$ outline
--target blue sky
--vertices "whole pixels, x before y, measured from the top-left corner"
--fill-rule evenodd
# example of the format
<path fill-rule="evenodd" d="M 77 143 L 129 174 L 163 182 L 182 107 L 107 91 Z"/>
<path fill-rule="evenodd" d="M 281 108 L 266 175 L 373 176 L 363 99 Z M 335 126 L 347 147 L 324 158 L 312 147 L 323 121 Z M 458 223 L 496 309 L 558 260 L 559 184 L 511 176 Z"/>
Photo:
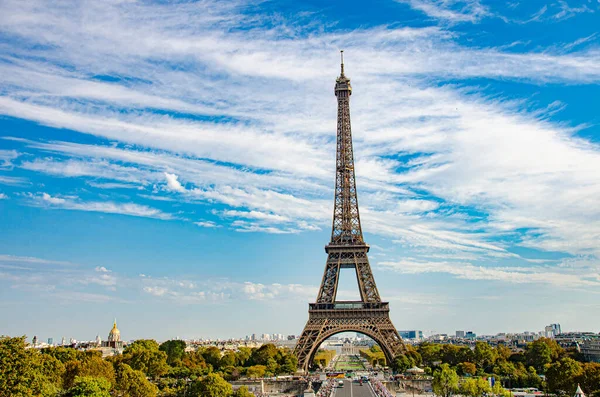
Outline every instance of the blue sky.
<path fill-rule="evenodd" d="M 540 330 L 549 323 L 560 322 L 565 330 L 600 330 L 600 250 L 600 117 L 598 111 L 600 71 L 599 1 L 595 0 L 536 1 L 428 0 L 323 1 L 78 1 L 54 2 L 6 0 L 0 6 L 0 310 L 2 334 L 89 339 L 108 332 L 116 316 L 124 338 L 230 337 L 256 333 L 300 334 L 307 318 L 307 303 L 315 299 L 326 259 L 323 247 L 329 240 L 333 198 L 336 102 L 332 87 L 339 72 L 339 49 L 345 49 L 346 69 L 354 88 L 351 105 L 359 198 L 365 240 L 372 245 L 370 261 L 383 299 L 391 301 L 391 317 L 397 328 L 442 332 L 466 329 L 482 333 Z M 340 299 L 357 296 L 351 274 L 343 273 Z"/>

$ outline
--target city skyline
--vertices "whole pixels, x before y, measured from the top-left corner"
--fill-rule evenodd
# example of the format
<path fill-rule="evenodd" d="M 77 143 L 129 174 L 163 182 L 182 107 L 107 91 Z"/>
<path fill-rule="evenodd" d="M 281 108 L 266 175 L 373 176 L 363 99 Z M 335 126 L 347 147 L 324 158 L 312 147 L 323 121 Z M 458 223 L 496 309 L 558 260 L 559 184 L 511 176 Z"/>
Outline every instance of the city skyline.
<path fill-rule="evenodd" d="M 307 305 L 315 299 L 326 258 L 323 248 L 330 236 L 335 162 L 336 105 L 332 87 L 339 70 L 338 50 L 345 50 L 346 72 L 353 84 L 352 117 L 358 190 L 365 241 L 371 245 L 370 260 L 382 299 L 391 303 L 391 319 L 397 329 L 465 329 L 488 335 L 493 330 L 516 332 L 561 322 L 565 330 L 600 331 L 597 313 L 600 270 L 598 243 L 600 219 L 600 121 L 594 105 L 600 92 L 600 54 L 594 20 L 600 12 L 600 3 L 589 2 L 581 7 L 550 1 L 545 7 L 477 1 L 377 0 L 367 13 L 358 2 L 338 2 L 328 8 L 305 2 L 246 3 L 186 2 L 172 4 L 127 2 L 73 3 L 68 8 L 43 2 L 6 1 L 0 8 L 9 18 L 0 19 L 4 54 L 0 63 L 0 315 L 8 320 L 0 333 L 41 338 L 95 334 L 116 316 L 126 339 L 215 336 L 230 337 L 276 323 L 280 333 L 299 335 L 305 322 Z M 352 274 L 342 271 L 339 299 L 355 299 L 358 293 Z"/>

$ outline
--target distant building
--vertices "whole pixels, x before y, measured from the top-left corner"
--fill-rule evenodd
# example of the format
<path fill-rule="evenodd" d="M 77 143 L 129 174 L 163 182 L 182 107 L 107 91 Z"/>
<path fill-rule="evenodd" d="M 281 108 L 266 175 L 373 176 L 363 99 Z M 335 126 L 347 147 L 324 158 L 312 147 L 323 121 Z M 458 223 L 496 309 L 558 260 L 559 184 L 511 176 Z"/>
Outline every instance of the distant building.
<path fill-rule="evenodd" d="M 48 345 L 53 345 L 53 338 L 48 338 L 47 341 Z"/>
<path fill-rule="evenodd" d="M 32 340 L 32 343 L 34 347 L 38 344 L 38 340 L 37 336 L 34 336 Z"/>
<path fill-rule="evenodd" d="M 102 347 L 109 347 L 115 349 L 119 349 L 123 347 L 123 343 L 121 339 L 120 331 L 117 327 L 116 318 L 113 325 L 113 327 L 109 333 L 107 341 L 103 341 L 102 343 Z"/>
<path fill-rule="evenodd" d="M 593 338 L 586 338 L 580 345 L 580 350 L 583 355 L 587 361 L 600 363 L 600 337 Z"/>
<path fill-rule="evenodd" d="M 472 331 L 468 331 L 466 332 L 464 337 L 467 339 L 476 339 L 477 335 L 473 332 Z"/>
<path fill-rule="evenodd" d="M 406 331 L 398 331 L 399 336 L 404 339 L 420 340 L 423 339 L 423 332 L 419 330 L 410 330 Z"/>
<path fill-rule="evenodd" d="M 547 326 L 546 325 L 544 332 L 544 336 L 548 338 L 554 338 L 558 335 L 561 334 L 561 328 L 560 324 L 551 324 Z"/>
<path fill-rule="evenodd" d="M 358 355 L 359 353 L 359 349 L 351 343 L 349 341 L 345 343 L 344 343 L 341 348 L 341 352 L 342 354 L 351 355 Z"/>
<path fill-rule="evenodd" d="M 457 330 L 455 333 L 456 338 L 465 338 L 465 331 L 459 330 L 461 331 Z"/>

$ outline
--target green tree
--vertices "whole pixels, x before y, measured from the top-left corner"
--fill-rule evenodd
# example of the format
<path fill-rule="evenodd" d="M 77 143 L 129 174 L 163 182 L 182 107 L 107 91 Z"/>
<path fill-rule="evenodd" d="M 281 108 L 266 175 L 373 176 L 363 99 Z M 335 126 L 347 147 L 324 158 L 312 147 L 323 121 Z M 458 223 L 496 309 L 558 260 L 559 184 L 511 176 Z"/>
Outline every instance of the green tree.
<path fill-rule="evenodd" d="M 433 392 L 437 395 L 441 397 L 450 397 L 457 392 L 459 385 L 459 378 L 456 372 L 447 364 L 442 364 L 439 371 L 438 369 L 434 372 L 432 384 Z"/>
<path fill-rule="evenodd" d="M 498 382 L 494 384 L 494 385 L 491 389 L 491 394 L 502 397 L 511 397 L 512 393 L 507 390 L 503 388 L 499 382 Z"/>
<path fill-rule="evenodd" d="M 269 376 L 277 375 L 279 366 L 277 362 L 274 358 L 269 358 L 267 361 L 267 366 L 266 364 L 267 370 L 266 368 L 267 374 Z"/>
<path fill-rule="evenodd" d="M 415 366 L 413 359 L 404 354 L 400 354 L 394 358 L 394 360 L 391 364 L 393 370 L 401 373 L 406 371 L 406 370 Z"/>
<path fill-rule="evenodd" d="M 179 340 L 170 340 L 165 342 L 164 342 L 159 346 L 159 350 L 165 352 L 167 355 L 167 362 L 169 365 L 173 365 L 177 362 L 181 361 L 185 353 L 186 345 L 185 341 Z"/>
<path fill-rule="evenodd" d="M 572 396 L 576 389 L 578 379 L 583 373 L 582 365 L 578 362 L 570 358 L 564 358 L 559 361 L 547 365 L 545 373 L 547 385 L 550 392 L 561 395 L 567 394 Z"/>
<path fill-rule="evenodd" d="M 600 363 L 585 363 L 583 366 L 583 371 L 578 380 L 583 390 L 589 395 L 596 397 L 600 397 Z"/>
<path fill-rule="evenodd" d="M 458 365 L 459 363 L 467 361 L 471 359 L 472 354 L 470 348 L 464 346 L 460 346 L 449 344 L 447 344 L 442 346 L 440 350 L 440 358 L 443 363 L 446 363 L 453 367 Z"/>
<path fill-rule="evenodd" d="M 488 381 L 482 378 L 474 379 L 476 378 L 469 378 L 462 382 L 459 388 L 460 394 L 470 397 L 480 397 L 485 394 L 489 394 L 493 391 L 488 382 Z"/>
<path fill-rule="evenodd" d="M 250 359 L 252 352 L 253 351 L 249 348 L 245 347 L 240 347 L 236 353 L 236 359 L 237 365 L 244 366 L 246 366 L 246 362 Z"/>
<path fill-rule="evenodd" d="M 116 374 L 116 383 L 115 388 L 119 393 L 118 395 L 122 397 L 155 397 L 158 391 L 157 387 L 148 381 L 144 373 L 137 370 L 133 370 L 128 364 L 120 364 L 117 369 Z"/>
<path fill-rule="evenodd" d="M 254 397 L 254 394 L 253 394 L 249 392 L 247 387 L 246 386 L 242 386 L 236 390 L 233 394 L 233 397 Z"/>
<path fill-rule="evenodd" d="M 220 376 L 214 372 L 201 379 L 195 381 L 190 388 L 190 396 L 207 397 L 227 397 L 233 395 L 232 386 Z"/>
<path fill-rule="evenodd" d="M 248 366 L 246 373 L 247 377 L 252 378 L 261 378 L 265 376 L 266 370 L 266 366 L 262 365 L 257 365 L 249 367 Z"/>
<path fill-rule="evenodd" d="M 26 349 L 26 336 L 10 338 L 3 335 L 0 339 L 0 397 L 14 397 L 47 396 L 56 395 L 59 389 L 60 383 L 60 375 L 57 380 L 55 374 L 51 377 L 46 376 L 45 372 L 49 367 L 44 368 L 44 359 L 38 350 L 32 349 Z M 49 365 L 54 366 L 60 370 L 62 368 L 56 360 L 48 359 L 53 361 Z"/>
<path fill-rule="evenodd" d="M 268 360 L 276 357 L 278 353 L 278 349 L 272 344 L 266 344 L 253 351 L 250 360 L 253 365 L 263 365 L 268 366 Z"/>
<path fill-rule="evenodd" d="M 473 353 L 475 361 L 478 367 L 485 371 L 492 368 L 497 358 L 497 351 L 493 348 L 486 342 L 477 342 Z"/>
<path fill-rule="evenodd" d="M 64 364 L 57 359 L 51 356 L 44 354 L 40 354 L 39 357 L 41 366 L 40 370 L 44 377 L 46 378 L 45 387 L 48 391 L 48 393 L 54 396 L 55 394 L 53 390 L 57 391 L 63 389 L 63 381 L 65 372 L 65 368 Z"/>
<path fill-rule="evenodd" d="M 223 368 L 236 365 L 237 359 L 235 352 L 227 351 L 221 358 L 219 362 L 219 368 Z"/>
<path fill-rule="evenodd" d="M 503 345 L 498 345 L 496 348 L 497 355 L 497 359 L 503 361 L 508 361 L 512 354 L 512 350 L 508 347 Z"/>
<path fill-rule="evenodd" d="M 420 353 L 409 346 L 407 346 L 407 350 L 405 354 L 407 357 L 413 361 L 414 365 L 410 366 L 418 366 L 422 364 L 422 358 Z"/>
<path fill-rule="evenodd" d="M 288 374 L 292 374 L 296 372 L 298 363 L 297 357 L 294 354 L 290 353 L 291 354 L 286 354 L 283 358 L 280 368 L 280 373 Z"/>
<path fill-rule="evenodd" d="M 73 385 L 67 392 L 67 397 L 110 397 L 111 384 L 106 379 L 86 376 L 75 378 Z"/>
<path fill-rule="evenodd" d="M 64 364 L 70 361 L 78 360 L 82 358 L 84 354 L 83 353 L 72 348 L 62 347 L 51 347 L 47 348 L 40 349 L 43 354 L 51 356 L 57 359 Z"/>
<path fill-rule="evenodd" d="M 126 348 L 123 353 L 122 361 L 127 364 L 133 369 L 142 371 L 148 376 L 155 379 L 167 373 L 169 369 L 167 362 L 167 353 L 159 350 L 159 346 L 157 342 L 153 340 L 137 340 Z"/>
<path fill-rule="evenodd" d="M 186 352 L 181 362 L 182 366 L 189 370 L 189 374 L 197 376 L 204 375 L 210 371 L 209 365 L 206 362 L 200 350 L 195 352 Z"/>
<path fill-rule="evenodd" d="M 470 375 L 471 376 L 475 375 L 477 370 L 476 365 L 470 362 L 461 362 L 457 367 L 459 373 L 464 376 L 466 375 Z"/>
<path fill-rule="evenodd" d="M 422 358 L 422 364 L 431 367 L 435 363 L 441 360 L 441 355 L 440 351 L 441 349 L 440 345 L 427 342 L 424 342 L 418 347 L 418 351 Z"/>
<path fill-rule="evenodd" d="M 81 360 L 68 361 L 65 366 L 64 385 L 67 389 L 74 385 L 74 382 L 77 377 L 85 377 L 104 378 L 111 384 L 113 384 L 115 379 L 114 367 L 107 361 L 102 359 L 100 352 L 86 352 L 87 354 L 81 356 Z"/>
<path fill-rule="evenodd" d="M 528 366 L 533 366 L 538 373 L 544 373 L 545 369 L 545 366 L 557 360 L 565 351 L 560 347 L 556 341 L 548 338 L 541 338 L 527 345 L 525 355 L 526 362 Z"/>
<path fill-rule="evenodd" d="M 213 369 L 217 370 L 219 367 L 221 356 L 221 352 L 217 347 L 211 346 L 210 347 L 203 349 L 201 353 L 206 363 L 210 364 L 213 368 Z"/>

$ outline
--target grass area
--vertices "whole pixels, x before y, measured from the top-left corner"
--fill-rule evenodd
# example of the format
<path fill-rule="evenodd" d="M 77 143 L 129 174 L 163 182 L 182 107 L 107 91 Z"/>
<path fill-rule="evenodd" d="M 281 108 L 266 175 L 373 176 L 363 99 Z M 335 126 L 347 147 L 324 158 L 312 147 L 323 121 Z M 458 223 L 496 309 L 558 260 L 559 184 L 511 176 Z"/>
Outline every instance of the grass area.
<path fill-rule="evenodd" d="M 364 370 L 365 368 L 363 364 L 358 356 L 353 355 L 351 356 L 341 356 L 335 364 L 335 370 L 345 371 L 349 370 L 353 371 L 360 370 Z"/>

